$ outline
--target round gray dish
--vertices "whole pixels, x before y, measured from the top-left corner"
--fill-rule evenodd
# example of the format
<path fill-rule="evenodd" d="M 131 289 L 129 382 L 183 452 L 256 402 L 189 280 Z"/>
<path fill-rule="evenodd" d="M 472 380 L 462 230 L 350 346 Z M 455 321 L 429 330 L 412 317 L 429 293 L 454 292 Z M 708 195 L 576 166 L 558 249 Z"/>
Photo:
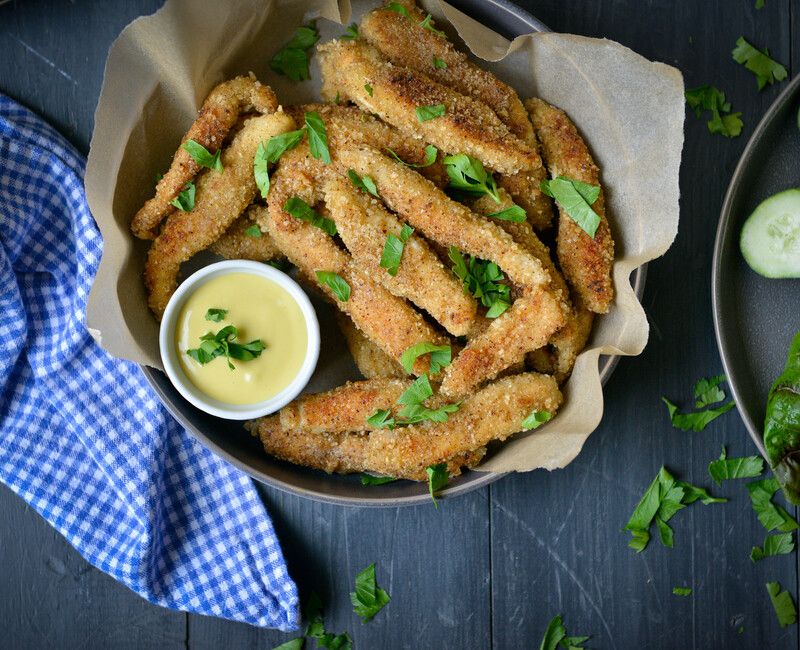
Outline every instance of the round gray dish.
<path fill-rule="evenodd" d="M 315 500 L 345 505 L 391 507 L 429 502 L 428 485 L 406 481 L 400 481 L 380 486 L 362 486 L 358 476 L 327 475 L 323 472 L 286 463 L 267 455 L 259 443 L 244 430 L 240 422 L 219 419 L 199 411 L 181 397 L 162 372 L 142 366 L 144 374 L 172 415 L 205 446 L 252 477 L 270 486 Z M 537 31 L 549 31 L 547 27 L 527 12 L 504 0 L 456 0 L 451 2 L 455 7 L 508 38 Z M 444 497 L 452 497 L 491 483 L 504 475 L 499 473 L 468 471 L 453 480 L 440 494 Z M 325 332 L 337 328 L 325 304 L 316 301 L 315 306 L 319 314 L 321 330 Z M 607 381 L 618 361 L 618 357 L 600 357 L 600 376 L 603 383 Z M 645 267 L 640 267 L 632 276 L 631 281 L 637 296 L 641 298 L 644 289 Z M 325 362 L 336 363 L 329 358 L 336 354 L 347 355 L 346 348 L 340 347 L 338 351 L 329 348 L 321 353 L 320 368 Z"/>
<path fill-rule="evenodd" d="M 769 388 L 783 368 L 792 337 L 800 328 L 800 280 L 779 280 L 763 278 L 748 267 L 739 250 L 739 237 L 744 221 L 762 201 L 781 190 L 800 186 L 800 129 L 798 123 L 800 104 L 800 75 L 793 80 L 772 105 L 756 128 L 734 172 L 723 205 L 715 243 L 712 274 L 713 310 L 716 336 L 723 364 L 732 393 L 742 418 L 759 451 L 764 454 L 762 431 Z"/>

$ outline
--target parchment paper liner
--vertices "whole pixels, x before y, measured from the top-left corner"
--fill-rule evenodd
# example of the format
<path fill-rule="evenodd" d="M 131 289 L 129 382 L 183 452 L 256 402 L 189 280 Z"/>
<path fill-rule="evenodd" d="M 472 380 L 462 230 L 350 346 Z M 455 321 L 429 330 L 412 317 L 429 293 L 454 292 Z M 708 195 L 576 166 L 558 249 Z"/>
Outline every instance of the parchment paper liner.
<path fill-rule="evenodd" d="M 600 354 L 639 355 L 648 340 L 648 323 L 628 279 L 635 268 L 665 253 L 677 233 L 679 210 L 679 169 L 683 138 L 684 101 L 681 72 L 667 65 L 651 62 L 613 41 L 550 33 L 527 35 L 510 42 L 440 0 L 428 0 L 424 5 L 450 37 L 458 35 L 482 64 L 517 89 L 521 97 L 539 96 L 564 109 L 579 127 L 600 166 L 617 253 L 614 274 L 617 298 L 609 314 L 597 319 L 590 345 L 580 356 L 565 390 L 565 405 L 555 420 L 532 433 L 517 435 L 478 468 L 499 472 L 562 468 L 574 458 L 603 415 L 603 398 L 597 362 Z M 157 324 L 148 310 L 141 274 L 148 243 L 135 240 L 128 230 L 131 216 L 151 194 L 156 174 L 166 169 L 176 147 L 209 90 L 221 80 L 251 71 L 274 88 L 284 105 L 318 100 L 319 71 L 312 65 L 312 81 L 297 84 L 273 73 L 267 63 L 301 23 L 317 17 L 323 42 L 341 34 L 344 26 L 377 4 L 358 0 L 352 3 L 329 0 L 279 2 L 195 0 L 169 0 L 156 14 L 135 20 L 121 34 L 110 50 L 95 122 L 85 181 L 88 202 L 104 237 L 104 253 L 90 297 L 87 320 L 89 328 L 109 354 L 159 368 Z M 324 382 L 331 387 L 353 378 L 330 371 Z M 341 336 L 335 329 L 322 334 L 326 336 Z"/>

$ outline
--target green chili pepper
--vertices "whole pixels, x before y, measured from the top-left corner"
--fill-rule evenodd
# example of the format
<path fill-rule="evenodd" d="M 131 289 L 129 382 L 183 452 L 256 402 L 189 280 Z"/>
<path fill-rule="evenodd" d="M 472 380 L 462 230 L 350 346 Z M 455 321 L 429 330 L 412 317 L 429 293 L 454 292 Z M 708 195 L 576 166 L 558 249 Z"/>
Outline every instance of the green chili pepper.
<path fill-rule="evenodd" d="M 789 350 L 786 366 L 771 388 L 768 399 L 764 430 L 764 442 L 769 462 L 789 501 L 795 504 L 800 504 L 800 330 L 794 337 Z"/>

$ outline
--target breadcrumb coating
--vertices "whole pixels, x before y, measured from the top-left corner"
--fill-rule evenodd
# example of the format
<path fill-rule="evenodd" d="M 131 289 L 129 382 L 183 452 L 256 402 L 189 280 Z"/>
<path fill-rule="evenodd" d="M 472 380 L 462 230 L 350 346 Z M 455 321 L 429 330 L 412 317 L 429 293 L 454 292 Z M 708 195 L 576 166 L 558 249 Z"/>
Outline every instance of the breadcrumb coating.
<path fill-rule="evenodd" d="M 237 77 L 219 84 L 212 90 L 201 107 L 197 118 L 184 137 L 181 144 L 191 139 L 197 142 L 213 153 L 220 148 L 228 133 L 236 124 L 242 114 L 254 110 L 263 114 L 273 113 L 278 107 L 278 101 L 271 88 L 250 77 Z M 143 239 L 155 239 L 161 221 L 176 209 L 170 203 L 199 172 L 199 166 L 182 146 L 177 149 L 169 169 L 157 184 L 155 196 L 146 202 L 133 218 L 131 228 L 134 235 Z"/>
<path fill-rule="evenodd" d="M 361 373 L 365 378 L 370 379 L 385 377 L 392 378 L 405 378 L 407 374 L 400 364 L 384 352 L 355 326 L 349 317 L 337 310 L 335 314 L 338 326 L 344 336 L 353 360 Z"/>
<path fill-rule="evenodd" d="M 259 218 L 263 219 L 266 215 L 267 210 L 265 206 L 257 205 L 251 205 L 228 229 L 218 240 L 211 245 L 210 250 L 216 254 L 226 259 L 243 259 L 264 262 L 284 258 L 268 233 L 262 232 L 257 223 Z M 260 236 L 252 236 L 247 231 L 253 227 L 259 228 Z"/>

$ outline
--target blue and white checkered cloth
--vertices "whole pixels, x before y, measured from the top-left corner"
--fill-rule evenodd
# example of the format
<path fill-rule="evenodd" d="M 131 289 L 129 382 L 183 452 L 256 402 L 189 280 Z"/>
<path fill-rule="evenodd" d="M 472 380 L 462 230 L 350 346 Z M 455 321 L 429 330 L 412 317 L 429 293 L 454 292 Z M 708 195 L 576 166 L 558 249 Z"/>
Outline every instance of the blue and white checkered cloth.
<path fill-rule="evenodd" d="M 61 136 L 24 108 L 0 94 L 0 478 L 44 517 L 90 562 L 155 604 L 285 630 L 298 628 L 298 598 L 269 517 L 250 479 L 200 445 L 170 417 L 148 386 L 137 365 L 109 357 L 91 338 L 85 326 L 86 299 L 101 256 L 102 240 L 85 200 L 82 178 L 85 163 Z"/>

